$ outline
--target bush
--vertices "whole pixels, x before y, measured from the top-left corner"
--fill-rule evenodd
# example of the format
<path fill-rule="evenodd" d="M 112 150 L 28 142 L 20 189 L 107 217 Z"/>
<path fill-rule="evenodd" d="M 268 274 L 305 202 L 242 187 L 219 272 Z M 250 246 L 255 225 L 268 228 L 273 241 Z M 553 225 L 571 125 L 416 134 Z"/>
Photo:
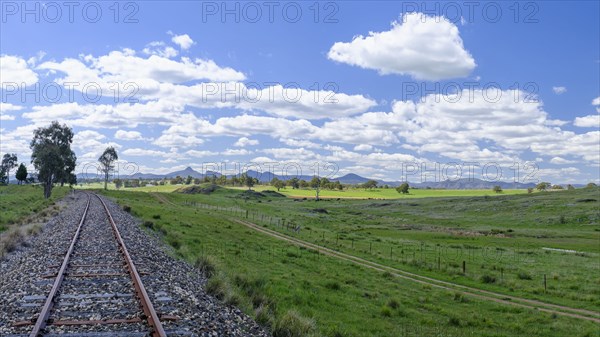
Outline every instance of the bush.
<path fill-rule="evenodd" d="M 128 213 L 131 213 L 131 207 L 127 205 L 124 205 L 123 208 L 124 211 Z"/>
<path fill-rule="evenodd" d="M 381 309 L 381 315 L 385 317 L 391 317 L 392 315 L 392 309 L 386 305 L 383 305 Z"/>
<path fill-rule="evenodd" d="M 524 280 L 532 280 L 532 276 L 525 272 L 519 272 L 517 276 L 519 278 L 517 279 Z"/>
<path fill-rule="evenodd" d="M 143 224 L 143 226 L 147 228 L 152 229 L 154 228 L 154 223 L 151 221 L 144 221 Z"/>
<path fill-rule="evenodd" d="M 448 322 L 449 325 L 454 326 L 460 326 L 461 324 L 460 325 L 460 321 L 459 319 L 455 317 L 451 317 Z"/>
<path fill-rule="evenodd" d="M 214 276 L 216 272 L 217 268 L 216 269 L 216 264 L 213 258 L 209 256 L 201 256 L 195 261 L 195 266 L 202 272 L 205 277 L 210 278 Z"/>
<path fill-rule="evenodd" d="M 178 250 L 181 246 L 181 242 L 176 238 L 170 238 L 167 240 L 169 244 L 170 245 L 175 249 Z"/>
<path fill-rule="evenodd" d="M 158 219 L 156 220 L 161 219 L 161 215 L 160 214 L 156 214 L 151 217 L 154 219 Z"/>
<path fill-rule="evenodd" d="M 331 290 L 336 290 L 336 291 L 341 289 L 341 287 L 339 283 L 334 281 L 332 281 L 325 284 L 325 287 Z"/>
<path fill-rule="evenodd" d="M 259 324 L 263 326 L 270 326 L 273 322 L 273 318 L 272 314 L 267 306 L 262 306 L 262 305 L 255 309 L 255 321 Z"/>
<path fill-rule="evenodd" d="M 224 277 L 220 275 L 217 275 L 211 278 L 210 278 L 206 285 L 206 291 L 213 296 L 221 300 L 225 298 L 229 291 L 229 287 Z"/>
<path fill-rule="evenodd" d="M 496 282 L 496 278 L 492 276 L 486 274 L 481 276 L 481 282 L 488 284 L 494 283 Z"/>
<path fill-rule="evenodd" d="M 24 238 L 24 237 L 20 230 L 15 230 L 6 236 L 6 238 L 3 243 L 4 243 L 3 251 L 9 253 L 15 250 L 23 242 Z"/>
<path fill-rule="evenodd" d="M 453 300 L 457 302 L 464 303 L 468 302 L 467 298 L 464 297 L 463 294 L 456 292 L 455 291 L 453 298 Z"/>
<path fill-rule="evenodd" d="M 315 324 L 314 320 L 301 316 L 299 313 L 293 310 L 289 310 L 279 319 L 273 325 L 272 329 L 272 333 L 274 337 L 303 337 L 312 333 L 315 331 Z"/>
<path fill-rule="evenodd" d="M 387 304 L 390 308 L 394 309 L 398 309 L 400 305 L 398 301 L 395 299 L 390 299 Z"/>
<path fill-rule="evenodd" d="M 242 303 L 243 299 L 242 298 L 238 293 L 230 289 L 228 293 L 225 296 L 224 302 L 226 305 L 233 306 L 238 306 Z"/>

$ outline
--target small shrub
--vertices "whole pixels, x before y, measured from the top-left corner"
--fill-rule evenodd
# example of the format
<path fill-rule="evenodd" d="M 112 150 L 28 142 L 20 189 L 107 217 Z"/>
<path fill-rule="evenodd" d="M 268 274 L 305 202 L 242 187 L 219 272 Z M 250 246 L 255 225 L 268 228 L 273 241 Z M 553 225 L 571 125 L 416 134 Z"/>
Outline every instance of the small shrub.
<path fill-rule="evenodd" d="M 468 302 L 467 298 L 464 297 L 463 294 L 456 292 L 455 291 L 453 298 L 453 300 L 460 303 L 464 303 Z"/>
<path fill-rule="evenodd" d="M 517 276 L 519 278 L 517 279 L 524 280 L 532 280 L 532 276 L 525 272 L 519 272 Z"/>
<path fill-rule="evenodd" d="M 494 283 L 496 282 L 496 278 L 490 275 L 486 274 L 481 276 L 481 282 L 488 284 Z"/>
<path fill-rule="evenodd" d="M 124 211 L 128 213 L 131 213 L 131 207 L 127 205 L 124 205 L 123 208 Z"/>
<path fill-rule="evenodd" d="M 335 290 L 336 291 L 341 289 L 341 287 L 339 283 L 334 281 L 332 281 L 325 284 L 325 287 L 331 290 Z"/>
<path fill-rule="evenodd" d="M 4 251 L 8 253 L 12 252 L 13 251 L 23 242 L 24 238 L 24 237 L 20 230 L 16 230 L 7 235 L 7 236 L 4 242 Z"/>
<path fill-rule="evenodd" d="M 259 324 L 263 326 L 270 326 L 273 322 L 273 317 L 268 307 L 264 306 L 259 306 L 259 307 L 255 309 L 255 321 Z"/>
<path fill-rule="evenodd" d="M 301 257 L 296 253 L 291 251 L 287 251 L 289 252 L 286 252 L 286 256 L 292 258 L 296 258 Z"/>
<path fill-rule="evenodd" d="M 225 298 L 229 291 L 229 287 L 224 277 L 218 275 L 209 279 L 206 285 L 206 291 L 213 296 L 221 300 Z"/>
<path fill-rule="evenodd" d="M 226 305 L 233 306 L 239 306 L 242 301 L 242 297 L 236 292 L 230 289 L 225 296 L 224 302 Z"/>
<path fill-rule="evenodd" d="M 398 309 L 400 305 L 400 303 L 395 299 L 390 299 L 387 304 L 390 308 L 394 309 Z"/>
<path fill-rule="evenodd" d="M 37 234 L 42 231 L 42 226 L 37 224 L 27 229 L 27 235 L 33 235 Z"/>
<path fill-rule="evenodd" d="M 216 272 L 217 268 L 216 269 L 216 264 L 213 258 L 209 256 L 201 256 L 196 260 L 195 265 L 207 278 L 210 278 L 214 276 Z"/>
<path fill-rule="evenodd" d="M 258 308 L 262 306 L 271 306 L 275 305 L 273 303 L 265 294 L 257 292 L 255 292 L 251 295 L 251 299 L 253 307 Z"/>
<path fill-rule="evenodd" d="M 154 223 L 151 221 L 144 221 L 143 224 L 143 226 L 147 228 L 152 229 L 154 228 Z"/>
<path fill-rule="evenodd" d="M 156 214 L 151 217 L 154 219 L 158 219 L 156 220 L 161 219 L 161 215 L 160 214 Z"/>
<path fill-rule="evenodd" d="M 181 247 L 181 243 L 178 239 L 174 238 L 170 238 L 168 241 L 169 245 L 170 245 L 175 249 L 177 250 L 178 249 Z"/>
<path fill-rule="evenodd" d="M 455 317 L 451 317 L 448 322 L 449 325 L 454 326 L 460 326 L 461 324 L 460 325 L 460 321 L 459 319 Z"/>
<path fill-rule="evenodd" d="M 157 232 L 164 236 L 166 236 L 168 232 L 167 231 L 167 230 L 158 224 L 156 224 L 155 227 L 154 227 Z"/>
<path fill-rule="evenodd" d="M 381 315 L 385 317 L 391 317 L 392 315 L 392 309 L 386 305 L 383 305 L 381 309 Z"/>
<path fill-rule="evenodd" d="M 274 337 L 303 337 L 312 333 L 315 331 L 315 324 L 314 320 L 301 316 L 299 313 L 293 310 L 289 310 L 279 319 L 273 325 L 272 329 L 272 333 Z"/>

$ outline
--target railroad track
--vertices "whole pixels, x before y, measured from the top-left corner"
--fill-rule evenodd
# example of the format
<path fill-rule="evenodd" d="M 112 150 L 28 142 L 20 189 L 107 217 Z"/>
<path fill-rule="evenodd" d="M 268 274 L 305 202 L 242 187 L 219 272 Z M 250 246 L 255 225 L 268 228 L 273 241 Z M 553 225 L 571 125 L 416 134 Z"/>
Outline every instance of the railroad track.
<path fill-rule="evenodd" d="M 130 337 L 145 336 L 162 337 L 167 335 L 161 321 L 177 320 L 177 317 L 159 314 L 155 309 L 145 288 L 137 268 L 130 255 L 110 211 L 102 199 L 94 194 L 87 194 L 87 202 L 77 228 L 61 264 L 48 265 L 48 273 L 41 278 L 53 280 L 51 288 L 47 296 L 31 295 L 24 298 L 33 301 L 31 308 L 38 309 L 42 299 L 44 304 L 35 319 L 14 322 L 12 326 L 31 327 L 28 337 L 47 336 L 111 336 Z"/>

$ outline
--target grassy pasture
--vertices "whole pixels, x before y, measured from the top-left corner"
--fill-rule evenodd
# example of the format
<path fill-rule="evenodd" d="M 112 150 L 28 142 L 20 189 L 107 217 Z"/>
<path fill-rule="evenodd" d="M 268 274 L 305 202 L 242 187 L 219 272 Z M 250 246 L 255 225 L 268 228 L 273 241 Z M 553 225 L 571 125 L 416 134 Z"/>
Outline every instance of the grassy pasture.
<path fill-rule="evenodd" d="M 233 189 L 220 188 L 211 194 L 141 193 L 127 190 L 103 192 L 132 209 L 149 230 L 156 232 L 175 249 L 176 254 L 193 263 L 204 256 L 213 259 L 221 273 L 211 284 L 229 303 L 237 304 L 261 321 L 274 323 L 293 309 L 316 322 L 315 336 L 365 336 L 428 335 L 443 333 L 449 336 L 597 336 L 597 324 L 536 311 L 487 302 L 452 292 L 397 279 L 386 273 L 376 272 L 272 238 L 229 220 L 230 217 L 245 218 L 247 210 L 249 220 L 281 233 L 400 269 L 456 283 L 518 296 L 597 311 L 600 306 L 600 267 L 598 263 L 600 235 L 599 190 L 581 190 L 514 195 L 378 200 L 356 200 L 348 199 L 319 201 L 288 198 L 271 192 L 257 193 Z M 282 221 L 301 227 L 300 232 L 293 232 L 281 225 Z M 220 210 L 203 208 L 199 205 L 220 206 Z M 464 259 L 467 267 L 466 273 L 462 273 L 461 264 Z M 547 275 L 547 290 L 543 286 L 543 274 Z M 546 248 L 575 250 L 569 253 Z"/>
<path fill-rule="evenodd" d="M 25 218 L 42 210 L 63 197 L 68 193 L 69 187 L 55 187 L 52 192 L 51 198 L 44 200 L 43 193 L 43 188 L 38 185 L 9 185 L 7 186 L 0 186 L 0 232 L 7 230 L 10 225 L 18 223 Z"/>
<path fill-rule="evenodd" d="M 381 188 L 370 189 L 358 188 L 348 188 L 341 191 L 335 190 L 321 190 L 320 195 L 321 198 L 364 199 L 400 199 L 417 198 L 440 197 L 481 196 L 493 196 L 523 194 L 527 193 L 527 190 L 517 189 L 513 189 L 505 190 L 501 193 L 496 193 L 491 190 L 479 190 L 469 189 L 455 190 L 433 189 L 411 189 L 409 194 L 403 195 L 392 188 L 385 189 Z M 121 190 L 128 191 L 153 192 L 171 192 L 190 185 L 173 185 L 167 184 L 162 185 L 128 188 L 121 188 Z M 282 189 L 278 192 L 286 196 L 294 198 L 315 198 L 315 191 L 312 189 L 294 189 L 288 187 Z M 103 183 L 84 183 L 76 187 L 80 189 L 103 189 Z M 266 191 L 277 191 L 274 187 L 267 185 L 257 185 L 252 189 L 259 192 Z M 228 187 L 228 188 L 242 191 L 248 189 L 245 187 Z M 108 189 L 116 190 L 115 185 L 111 183 L 107 185 Z"/>

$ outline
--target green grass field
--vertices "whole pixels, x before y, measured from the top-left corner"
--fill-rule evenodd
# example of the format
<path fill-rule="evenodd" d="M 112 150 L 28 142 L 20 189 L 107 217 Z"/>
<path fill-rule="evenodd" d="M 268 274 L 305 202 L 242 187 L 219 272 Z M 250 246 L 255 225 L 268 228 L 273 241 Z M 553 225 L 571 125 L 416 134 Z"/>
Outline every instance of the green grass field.
<path fill-rule="evenodd" d="M 215 260 L 220 274 L 211 279 L 209 290 L 221 295 L 225 301 L 239 305 L 262 322 L 278 322 L 290 309 L 316 321 L 315 336 L 396 336 L 401 335 L 494 336 L 598 336 L 598 326 L 587 321 L 489 302 L 401 279 L 304 249 L 260 233 L 234 222 L 228 218 L 243 218 L 284 234 L 385 265 L 446 281 L 517 296 L 597 311 L 600 307 L 600 245 L 599 189 L 512 195 L 447 197 L 385 200 L 355 200 L 351 199 L 315 201 L 290 198 L 271 192 L 256 193 L 235 189 L 218 188 L 210 194 L 144 193 L 124 190 L 103 192 L 124 205 L 130 206 L 134 214 L 142 219 L 146 228 L 158 232 L 175 250 L 176 254 L 193 263 L 205 255 Z M 546 248 L 575 250 L 571 252 L 554 251 Z M 466 262 L 466 272 L 462 273 L 462 261 Z M 299 232 L 289 231 L 290 227 L 300 228 Z M 547 279 L 547 289 L 543 284 L 543 274 Z M 219 206 L 218 210 L 203 205 Z"/>
<path fill-rule="evenodd" d="M 25 218 L 44 209 L 63 197 L 68 193 L 69 187 L 56 187 L 54 188 L 50 199 L 44 199 L 43 194 L 43 187 L 36 185 L 9 185 L 7 186 L 0 186 L 0 232 L 4 231 L 11 225 L 19 222 Z"/>
<path fill-rule="evenodd" d="M 504 190 L 502 193 L 496 193 L 491 190 L 483 190 L 465 189 L 459 190 L 427 189 L 411 189 L 409 194 L 403 195 L 399 193 L 393 188 L 386 189 L 380 188 L 371 189 L 355 188 L 348 188 L 341 191 L 335 190 L 321 190 L 320 195 L 321 198 L 365 199 L 399 199 L 416 198 L 439 197 L 481 196 L 487 195 L 492 196 L 523 194 L 527 193 L 527 190 L 517 189 Z M 128 191 L 155 192 L 172 192 L 180 188 L 184 188 L 189 185 L 173 185 L 168 184 L 162 185 L 129 188 L 121 188 L 121 190 Z M 312 189 L 294 189 L 288 187 L 280 190 L 279 193 L 292 198 L 315 198 L 315 191 Z M 104 185 L 101 183 L 84 183 L 76 187 L 79 189 L 102 189 Z M 274 187 L 267 185 L 258 185 L 252 188 L 254 191 L 277 191 Z M 248 189 L 245 187 L 227 187 L 229 188 L 242 191 Z M 116 190 L 115 184 L 111 183 L 106 186 L 112 190 Z"/>
<path fill-rule="evenodd" d="M 457 190 L 411 189 L 409 194 L 402 195 L 392 188 L 387 189 L 379 188 L 371 189 L 355 188 L 351 188 L 340 191 L 336 190 L 321 190 L 320 195 L 321 198 L 367 199 L 399 199 L 416 198 L 439 197 L 479 196 L 490 195 L 510 195 L 527 193 L 527 190 L 506 190 L 501 193 L 496 193 L 491 190 L 481 190 L 467 189 Z M 315 191 L 312 189 L 293 189 L 288 187 L 277 192 L 286 196 L 296 198 L 315 198 Z M 260 191 L 265 191 L 267 190 L 276 191 L 275 187 L 262 185 L 254 187 L 253 190 Z M 240 187 L 235 189 L 243 190 L 248 189 Z"/>

